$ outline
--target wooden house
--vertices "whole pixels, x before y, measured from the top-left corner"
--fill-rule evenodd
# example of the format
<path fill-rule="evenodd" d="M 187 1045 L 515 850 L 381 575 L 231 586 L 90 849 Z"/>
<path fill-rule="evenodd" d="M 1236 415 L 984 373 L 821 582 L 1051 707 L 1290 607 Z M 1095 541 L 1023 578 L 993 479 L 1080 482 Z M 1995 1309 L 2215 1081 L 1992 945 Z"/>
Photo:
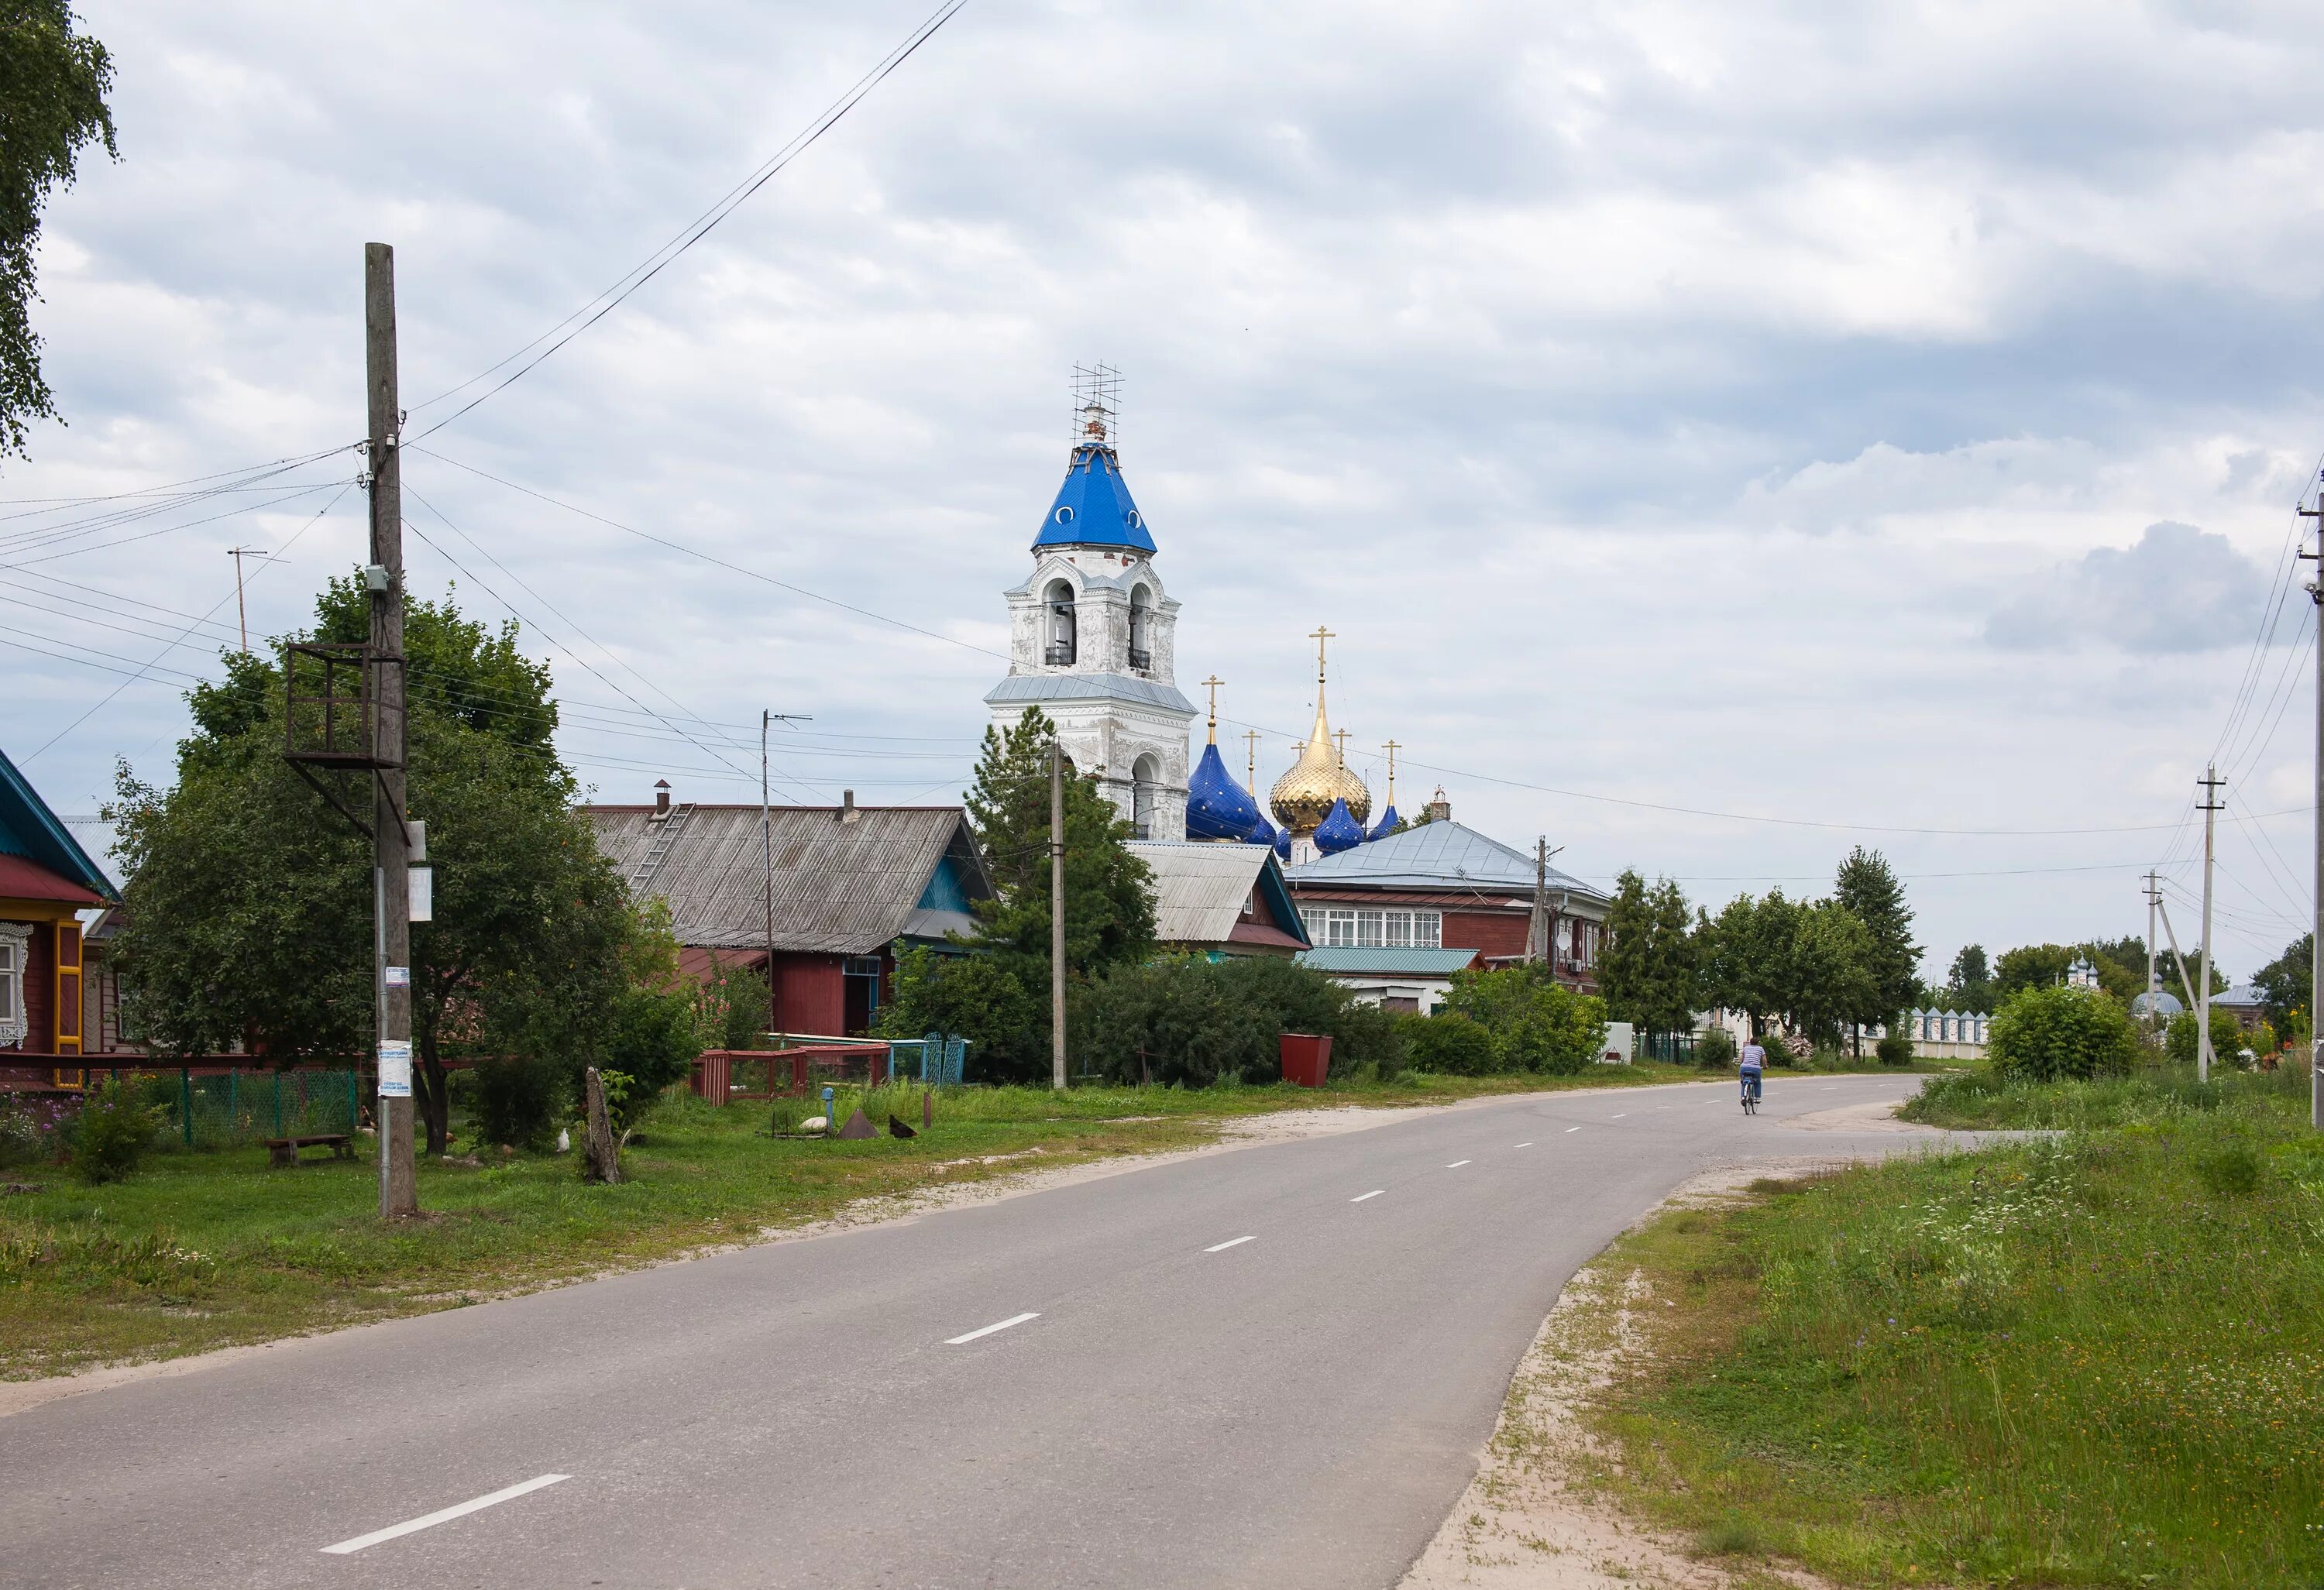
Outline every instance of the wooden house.
<path fill-rule="evenodd" d="M 868 1031 L 891 994 L 896 952 L 909 944 L 944 946 L 948 933 L 971 930 L 970 904 L 996 893 L 961 807 L 857 807 L 851 794 L 840 807 L 773 806 L 763 832 L 760 805 L 672 804 L 664 786 L 653 805 L 589 805 L 581 809 L 634 897 L 666 900 L 688 971 L 705 979 L 721 964 L 766 969 L 772 938 L 773 1027 L 785 1034 L 852 1037 Z"/>
<path fill-rule="evenodd" d="M 4 752 L 0 754 L 0 1091 L 78 1087 L 84 1079 L 79 1062 L 92 1048 L 85 1010 L 83 914 L 118 900 L 117 889 Z"/>

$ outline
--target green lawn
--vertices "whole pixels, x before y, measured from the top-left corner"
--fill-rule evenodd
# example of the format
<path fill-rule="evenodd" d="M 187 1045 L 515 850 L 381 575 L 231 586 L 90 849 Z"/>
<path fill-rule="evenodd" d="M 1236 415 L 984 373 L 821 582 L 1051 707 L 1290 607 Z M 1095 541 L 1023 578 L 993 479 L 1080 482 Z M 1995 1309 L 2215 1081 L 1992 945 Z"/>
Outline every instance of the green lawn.
<path fill-rule="evenodd" d="M 2306 1076 L 2233 1077 L 2205 1090 L 2158 1077 L 2034 1098 L 1987 1089 L 1981 1112 L 1963 1110 L 1971 1089 L 1935 1083 L 1941 1113 L 2043 1124 L 2121 1121 L 1978 1153 L 1914 1158 L 1760 1191 L 1749 1208 L 1666 1215 L 1608 1255 L 1619 1273 L 1642 1270 L 1664 1306 L 1645 1309 L 1649 1348 L 1606 1393 L 1594 1417 L 1627 1459 L 1616 1486 L 1656 1522 L 1691 1531 L 1705 1552 L 1791 1558 L 1849 1583 L 2314 1586 L 2324 1578 L 2324 1140 L 2306 1127 Z"/>
<path fill-rule="evenodd" d="M 966 1088 L 939 1092 L 934 1131 L 907 1142 L 774 1138 L 763 1104 L 712 1108 L 682 1095 L 657 1108 L 624 1156 L 625 1182 L 609 1188 L 581 1183 L 570 1156 L 488 1154 L 481 1166 L 424 1161 L 418 1171 L 422 1220 L 388 1226 L 376 1219 L 376 1161 L 327 1162 L 270 1172 L 263 1147 L 155 1153 L 130 1181 L 91 1189 L 55 1167 L 18 1167 L 5 1179 L 42 1185 L 42 1192 L 0 1197 L 0 1378 L 35 1378 L 110 1362 L 168 1356 L 463 1304 L 602 1270 L 648 1262 L 825 1217 L 849 1201 L 1033 1169 L 1203 1144 L 1236 1115 L 1319 1106 L 1441 1103 L 1488 1094 L 1695 1079 L 1693 1071 L 1646 1065 L 1598 1068 L 1580 1077 L 1418 1078 L 1360 1087 L 1074 1089 Z M 919 1097 L 911 1089 L 898 1113 L 918 1126 Z"/>

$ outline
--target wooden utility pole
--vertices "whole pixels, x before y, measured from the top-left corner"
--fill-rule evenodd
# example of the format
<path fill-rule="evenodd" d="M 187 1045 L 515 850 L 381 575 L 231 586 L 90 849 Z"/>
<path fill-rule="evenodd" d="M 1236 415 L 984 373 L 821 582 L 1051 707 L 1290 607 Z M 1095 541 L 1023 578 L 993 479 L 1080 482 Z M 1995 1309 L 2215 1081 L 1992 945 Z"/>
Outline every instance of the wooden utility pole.
<path fill-rule="evenodd" d="M 236 561 L 236 592 L 241 653 L 248 656 L 246 606 L 244 599 L 244 558 L 254 556 L 263 561 L 272 556 L 256 548 L 238 546 L 228 549 L 228 555 Z"/>
<path fill-rule="evenodd" d="M 365 312 L 371 565 L 364 571 L 370 593 L 369 666 L 374 741 L 378 1099 L 381 1218 L 398 1218 L 417 1213 L 412 1087 L 409 843 L 405 828 L 407 733 L 400 466 L 400 427 L 392 249 L 384 244 L 365 244 Z"/>
<path fill-rule="evenodd" d="M 1067 1087 L 1065 1007 L 1065 868 L 1063 754 L 1060 743 L 1053 739 L 1050 748 L 1050 846 L 1052 896 L 1052 960 L 1053 1089 L 1063 1090 Z"/>
<path fill-rule="evenodd" d="M 2201 968 L 2198 989 L 2199 1011 L 2198 1082 L 2208 1081 L 2214 1058 L 2209 1017 L 2210 1012 L 2216 813 L 2223 807 L 2216 793 L 2224 781 L 2217 777 L 2215 766 L 2209 766 L 2200 784 L 2206 795 L 2200 807 L 2205 813 L 2205 843 L 2200 950 Z"/>
<path fill-rule="evenodd" d="M 762 709 L 761 742 L 761 838 L 762 841 L 765 976 L 770 1001 L 767 1019 L 770 1030 L 778 1030 L 774 1005 L 775 972 L 776 969 L 772 900 L 773 876 L 769 772 L 770 766 L 768 740 L 772 716 L 770 710 Z"/>
<path fill-rule="evenodd" d="M 2151 869 L 2146 877 L 2148 908 L 2146 933 L 2147 963 L 2145 986 L 2147 996 L 2147 1023 L 2151 1039 L 2159 1029 L 2156 924 L 2156 913 L 2159 903 L 2159 874 Z"/>

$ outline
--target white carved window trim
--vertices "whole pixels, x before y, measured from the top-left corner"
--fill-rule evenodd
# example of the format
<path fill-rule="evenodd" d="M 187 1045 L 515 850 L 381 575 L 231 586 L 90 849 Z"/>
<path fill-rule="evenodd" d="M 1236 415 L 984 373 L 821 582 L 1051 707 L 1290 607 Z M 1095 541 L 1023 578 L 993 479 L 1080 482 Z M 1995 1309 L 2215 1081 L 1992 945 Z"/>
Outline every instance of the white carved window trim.
<path fill-rule="evenodd" d="M 0 922 L 0 957 L 7 963 L 0 968 L 0 1044 L 22 1043 L 29 1034 L 29 1022 L 25 1008 L 24 984 L 32 924 Z"/>

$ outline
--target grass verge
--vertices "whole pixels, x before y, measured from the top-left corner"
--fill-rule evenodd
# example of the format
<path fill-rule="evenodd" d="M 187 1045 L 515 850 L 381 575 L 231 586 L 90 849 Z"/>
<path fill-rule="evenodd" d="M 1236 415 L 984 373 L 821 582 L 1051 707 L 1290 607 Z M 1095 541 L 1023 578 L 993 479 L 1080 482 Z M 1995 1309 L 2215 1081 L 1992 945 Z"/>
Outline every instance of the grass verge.
<path fill-rule="evenodd" d="M 570 1156 L 486 1153 L 481 1165 L 422 1160 L 418 1171 L 421 1220 L 387 1225 L 376 1219 L 376 1163 L 364 1139 L 360 1158 L 269 1172 L 262 1146 L 156 1153 L 126 1182 L 86 1188 L 55 1167 L 18 1168 L 7 1176 L 43 1190 L 0 1197 L 0 1379 L 36 1378 L 115 1362 L 166 1357 L 471 1303 L 814 1221 L 857 1200 L 1111 1157 L 1201 1146 L 1237 1117 L 1314 1106 L 1438 1104 L 1499 1093 L 1689 1080 L 1700 1073 L 1665 1066 L 1604 1067 L 1579 1077 L 1419 1078 L 1322 1089 L 1224 1087 L 1196 1092 L 1161 1089 L 953 1089 L 937 1094 L 935 1129 L 914 1139 L 853 1142 L 772 1137 L 768 1107 L 737 1104 L 717 1110 L 682 1095 L 658 1105 L 622 1158 L 626 1181 L 611 1188 L 581 1183 Z M 882 1096 L 842 1095 L 840 1116 L 862 1102 L 882 1128 L 890 1108 L 916 1128 L 922 1119 L 917 1089 Z"/>
<path fill-rule="evenodd" d="M 2305 1128 L 2303 1078 L 2233 1078 L 2201 1108 L 2169 1091 L 2124 1094 L 2154 1114 L 2116 1126 L 1969 1153 L 1900 1160 L 1807 1182 L 1765 1186 L 1746 1208 L 1673 1212 L 1623 1240 L 1609 1262 L 1653 1289 L 1647 1346 L 1600 1396 L 1591 1418 L 1624 1458 L 1609 1485 L 1652 1521 L 1691 1536 L 1704 1555 L 1791 1559 L 1849 1584 L 2313 1585 L 2324 1576 L 2324 1142 Z M 2048 1101 L 2045 1120 L 2104 1117 L 2114 1093 Z"/>

